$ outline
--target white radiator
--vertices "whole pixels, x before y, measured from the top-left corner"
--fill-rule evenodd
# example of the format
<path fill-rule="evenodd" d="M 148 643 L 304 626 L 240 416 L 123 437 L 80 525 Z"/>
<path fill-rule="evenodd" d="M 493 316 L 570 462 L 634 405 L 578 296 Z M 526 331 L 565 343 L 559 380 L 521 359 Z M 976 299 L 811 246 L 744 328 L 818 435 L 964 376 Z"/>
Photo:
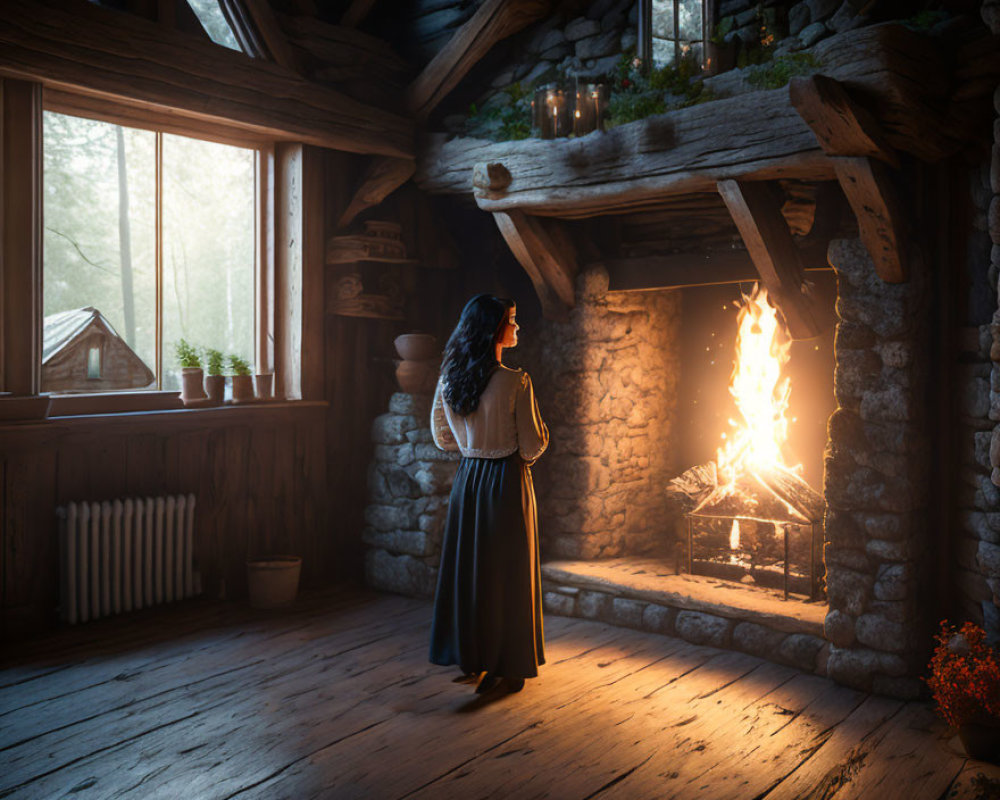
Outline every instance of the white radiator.
<path fill-rule="evenodd" d="M 71 503 L 56 510 L 60 517 L 61 615 L 64 621 L 72 624 L 192 596 L 196 591 L 193 563 L 193 531 L 195 496 L 189 495 Z"/>

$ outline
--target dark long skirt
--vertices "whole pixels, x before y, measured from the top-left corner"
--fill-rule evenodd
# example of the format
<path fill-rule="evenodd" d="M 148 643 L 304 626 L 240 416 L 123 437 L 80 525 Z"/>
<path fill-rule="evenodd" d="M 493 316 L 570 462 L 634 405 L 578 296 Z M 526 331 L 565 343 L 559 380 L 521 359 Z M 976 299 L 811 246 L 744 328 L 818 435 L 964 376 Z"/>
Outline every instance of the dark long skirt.
<path fill-rule="evenodd" d="M 537 666 L 544 663 L 541 591 L 535 500 L 530 469 L 517 453 L 501 459 L 462 458 L 452 487 L 437 586 L 431 635 L 430 662 L 441 665 L 457 664 L 464 673 L 487 671 L 509 679 L 537 677 Z"/>

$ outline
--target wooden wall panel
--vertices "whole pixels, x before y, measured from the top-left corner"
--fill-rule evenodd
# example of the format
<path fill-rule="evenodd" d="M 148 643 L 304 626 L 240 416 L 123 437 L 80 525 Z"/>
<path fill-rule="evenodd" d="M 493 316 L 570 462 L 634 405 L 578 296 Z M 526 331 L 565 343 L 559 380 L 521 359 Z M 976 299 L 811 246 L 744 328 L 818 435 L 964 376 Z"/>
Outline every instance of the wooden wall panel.
<path fill-rule="evenodd" d="M 303 555 L 302 587 L 324 585 L 337 571 L 337 548 L 325 547 L 327 483 L 325 449 L 326 404 L 320 402 L 258 407 L 56 419 L 44 424 L 0 426 L 0 473 L 3 477 L 0 516 L 2 588 L 0 599 L 0 635 L 7 640 L 56 624 L 59 586 L 57 506 L 66 502 L 193 492 L 196 496 L 195 556 L 205 596 L 240 599 L 246 596 L 246 557 L 274 552 Z"/>

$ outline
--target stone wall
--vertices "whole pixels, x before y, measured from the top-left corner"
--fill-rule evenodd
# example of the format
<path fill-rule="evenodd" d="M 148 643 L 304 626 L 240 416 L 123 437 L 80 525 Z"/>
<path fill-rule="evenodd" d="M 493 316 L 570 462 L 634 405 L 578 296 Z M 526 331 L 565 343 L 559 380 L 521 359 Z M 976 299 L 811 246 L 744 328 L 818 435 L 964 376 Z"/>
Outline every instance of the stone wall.
<path fill-rule="evenodd" d="M 551 431 L 551 446 L 535 468 L 540 520 L 541 550 L 544 558 L 601 558 L 661 549 L 672 526 L 667 515 L 665 485 L 677 472 L 672 445 L 679 377 L 680 295 L 677 291 L 607 293 L 608 277 L 602 267 L 585 272 L 577 282 L 577 304 L 564 322 L 543 321 L 511 358 L 533 374 L 541 412 Z"/>
<path fill-rule="evenodd" d="M 365 562 L 367 583 L 373 587 L 415 596 L 431 597 L 434 592 L 449 494 L 457 466 L 458 454 L 440 451 L 433 443 L 429 426 L 431 396 L 396 392 L 391 398 L 388 412 L 376 418 L 371 429 L 376 453 L 368 471 L 369 503 L 365 512 L 366 526 L 361 537 L 368 546 Z"/>
<path fill-rule="evenodd" d="M 829 439 L 825 456 L 826 538 L 825 554 L 829 608 L 824 630 L 832 646 L 827 664 L 828 676 L 848 685 L 894 696 L 917 696 L 928 634 L 926 577 L 928 538 L 926 519 L 929 454 L 925 401 L 929 295 L 925 270 L 913 269 L 908 283 L 888 284 L 879 278 L 863 244 L 858 240 L 834 240 L 827 255 L 838 276 L 835 391 L 838 407 L 828 423 Z"/>
<path fill-rule="evenodd" d="M 977 521 L 974 533 L 977 539 L 974 566 L 984 579 L 990 596 L 982 598 L 979 606 L 982 610 L 985 626 L 992 642 L 1000 641 L 1000 526 L 1000 494 L 996 490 L 984 494 L 992 506 Z M 993 143 L 989 167 L 981 173 L 983 178 L 979 187 L 976 219 L 978 228 L 985 228 L 991 243 L 988 272 L 990 282 L 994 285 L 1000 275 L 1000 84 L 993 95 L 995 116 L 993 126 Z M 992 366 L 990 370 L 989 419 L 995 423 L 1000 422 L 1000 309 L 994 315 L 990 329 L 992 336 L 990 355 Z M 989 455 L 992 485 L 1000 487 L 1000 425 L 995 425 L 990 438 Z M 981 7 L 982 18 L 993 34 L 1000 34 L 1000 0 L 985 0 Z"/>

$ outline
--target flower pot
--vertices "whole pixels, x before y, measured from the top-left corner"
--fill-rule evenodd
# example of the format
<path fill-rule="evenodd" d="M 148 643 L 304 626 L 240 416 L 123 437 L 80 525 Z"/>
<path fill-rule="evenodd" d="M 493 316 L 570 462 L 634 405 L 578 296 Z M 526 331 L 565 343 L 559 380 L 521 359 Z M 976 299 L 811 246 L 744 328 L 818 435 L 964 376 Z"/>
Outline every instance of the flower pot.
<path fill-rule="evenodd" d="M 398 363 L 396 370 L 396 378 L 401 390 L 405 393 L 414 394 L 426 394 L 433 393 L 438 376 L 439 364 L 437 359 L 420 361 L 405 360 Z"/>
<path fill-rule="evenodd" d="M 249 602 L 254 609 L 271 609 L 289 606 L 293 603 L 297 593 L 301 569 L 302 557 L 275 555 L 247 561 Z"/>
<path fill-rule="evenodd" d="M 209 375 L 205 377 L 205 389 L 210 402 L 216 405 L 220 405 L 224 402 L 225 392 L 225 375 Z"/>
<path fill-rule="evenodd" d="M 182 368 L 182 383 L 181 400 L 185 406 L 203 405 L 207 397 L 203 385 L 203 370 L 200 368 Z"/>
<path fill-rule="evenodd" d="M 249 375 L 234 375 L 232 378 L 232 399 L 234 403 L 243 403 L 252 402 L 254 399 L 253 376 Z"/>
<path fill-rule="evenodd" d="M 410 361 L 424 361 L 434 359 L 438 354 L 435 337 L 428 334 L 412 333 L 398 336 L 394 341 L 396 349 L 402 359 Z"/>
<path fill-rule="evenodd" d="M 269 400 L 273 399 L 273 373 L 268 373 L 264 374 L 256 374 L 254 380 L 257 400 Z"/>
<path fill-rule="evenodd" d="M 966 752 L 971 758 L 996 764 L 1000 764 L 1000 719 L 991 717 L 981 712 L 968 721 L 959 726 L 958 733 Z"/>

